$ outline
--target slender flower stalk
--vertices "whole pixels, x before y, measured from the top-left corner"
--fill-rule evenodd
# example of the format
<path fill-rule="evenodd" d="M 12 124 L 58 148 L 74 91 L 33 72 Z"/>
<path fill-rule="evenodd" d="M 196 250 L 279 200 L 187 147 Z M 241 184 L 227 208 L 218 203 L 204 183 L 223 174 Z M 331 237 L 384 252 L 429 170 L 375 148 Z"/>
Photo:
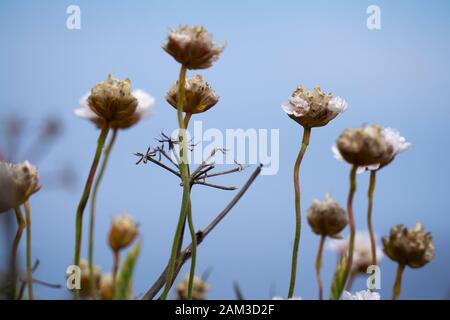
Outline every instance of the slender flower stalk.
<path fill-rule="evenodd" d="M 396 277 L 393 290 L 392 300 L 397 300 L 400 294 L 401 290 L 402 279 L 404 268 L 405 270 L 405 265 L 401 264 L 398 264 L 396 275 Z"/>
<path fill-rule="evenodd" d="M 118 250 L 113 252 L 114 261 L 113 264 L 113 274 L 112 272 L 113 281 L 112 288 L 113 296 L 115 296 L 117 281 L 117 276 L 120 263 L 120 251 Z"/>
<path fill-rule="evenodd" d="M 107 166 L 110 154 L 113 147 L 115 143 L 117 137 L 118 129 L 113 129 L 111 138 L 110 138 L 109 142 L 104 151 L 103 158 L 98 174 L 93 187 L 91 202 L 90 213 L 89 236 L 89 250 L 88 254 L 89 274 L 89 282 L 91 293 L 94 293 L 95 289 L 94 259 L 94 236 L 95 214 L 97 193 Z"/>
<path fill-rule="evenodd" d="M 372 265 L 377 265 L 377 256 L 376 251 L 377 253 L 376 241 L 375 234 L 373 229 L 372 218 L 373 198 L 376 182 L 376 177 L 377 171 L 373 169 L 370 173 L 370 179 L 368 193 L 368 202 L 367 219 L 368 229 L 370 237 L 371 247 L 371 253 Z"/>
<path fill-rule="evenodd" d="M 345 284 L 346 283 L 349 276 L 352 268 L 355 240 L 356 229 L 353 211 L 353 201 L 354 195 L 356 191 L 356 174 L 358 167 L 354 165 L 351 170 L 350 177 L 350 189 L 348 197 L 347 206 L 348 218 L 348 222 L 350 230 L 348 249 L 347 260 L 345 267 L 344 275 L 343 279 Z M 342 294 L 340 292 L 339 296 Z"/>
<path fill-rule="evenodd" d="M 322 262 L 322 257 L 324 245 L 326 237 L 322 235 L 320 239 L 320 242 L 316 260 L 316 277 L 318 285 L 319 291 L 319 300 L 323 300 L 323 286 L 320 273 Z"/>
<path fill-rule="evenodd" d="M 90 195 L 91 188 L 92 186 L 97 168 L 101 155 L 109 130 L 109 126 L 104 126 L 101 131 L 97 143 L 97 147 L 87 180 L 86 181 L 83 193 L 78 206 L 76 214 L 76 232 L 75 251 L 74 264 L 78 266 L 80 265 L 81 253 L 82 231 L 82 225 L 83 213 Z"/>
<path fill-rule="evenodd" d="M 27 200 L 24 204 L 26 215 L 26 258 L 27 274 L 27 278 L 28 296 L 29 300 L 34 300 L 33 288 L 32 267 L 31 244 L 31 215 L 30 206 L 28 201 Z"/>
<path fill-rule="evenodd" d="M 18 275 L 17 258 L 18 250 L 20 242 L 25 226 L 25 221 L 23 217 L 21 210 L 19 205 L 15 209 L 16 218 L 18 226 L 18 227 L 14 240 L 12 248 L 12 262 L 13 268 L 12 266 L 13 274 L 13 286 L 12 293 L 14 298 L 16 297 L 17 279 Z"/>
<path fill-rule="evenodd" d="M 299 171 L 302 160 L 307 148 L 309 144 L 310 138 L 311 128 L 305 127 L 302 140 L 302 145 L 296 161 L 294 167 L 294 173 L 293 177 L 295 193 L 295 205 L 296 223 L 294 244 L 292 256 L 291 269 L 290 285 L 289 287 L 288 298 L 292 298 L 294 293 L 296 279 L 297 265 L 299 246 L 300 242 L 301 230 L 301 217 L 300 194 Z"/>

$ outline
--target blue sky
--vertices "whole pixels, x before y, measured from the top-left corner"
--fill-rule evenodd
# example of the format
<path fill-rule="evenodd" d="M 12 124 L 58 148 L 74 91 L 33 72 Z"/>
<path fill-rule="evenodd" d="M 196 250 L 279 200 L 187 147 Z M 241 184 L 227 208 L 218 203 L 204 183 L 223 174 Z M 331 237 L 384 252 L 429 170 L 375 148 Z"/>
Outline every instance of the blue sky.
<path fill-rule="evenodd" d="M 172 131 L 176 126 L 176 111 L 165 102 L 164 95 L 176 79 L 179 65 L 160 48 L 170 27 L 186 24 L 202 24 L 211 31 L 218 42 L 227 42 L 227 48 L 213 68 L 201 72 L 221 97 L 218 105 L 198 118 L 205 128 L 253 128 L 280 129 L 280 169 L 278 175 L 260 177 L 245 197 L 199 249 L 198 272 L 211 268 L 209 298 L 233 298 L 232 281 L 239 281 L 246 298 L 267 299 L 271 291 L 283 296 L 287 293 L 294 226 L 292 168 L 300 143 L 301 129 L 282 112 L 280 106 L 299 83 L 311 88 L 316 85 L 345 98 L 350 105 L 347 112 L 324 128 L 313 130 L 309 149 L 302 166 L 303 212 L 316 197 L 322 199 L 327 191 L 343 205 L 347 196 L 349 167 L 333 159 L 330 148 L 342 129 L 373 123 L 397 128 L 415 146 L 379 174 L 374 211 L 374 224 L 378 235 L 385 235 L 391 226 L 400 222 L 412 227 L 419 220 L 433 233 L 437 252 L 435 260 L 424 268 L 405 272 L 403 298 L 438 299 L 446 297 L 450 289 L 450 250 L 448 188 L 449 168 L 444 164 L 449 156 L 450 83 L 450 3 L 446 1 L 242 1 L 57 1 L 36 1 L 2 1 L 0 5 L 0 32 L 3 43 L 0 53 L 0 118 L 19 113 L 35 123 L 50 113 L 60 116 L 65 124 L 64 136 L 40 165 L 41 172 L 48 172 L 64 161 L 72 162 L 79 176 L 75 190 L 46 190 L 44 179 L 42 191 L 32 198 L 34 253 L 41 261 L 37 276 L 48 281 L 63 283 L 65 270 L 73 255 L 75 210 L 95 147 L 98 131 L 89 123 L 74 117 L 72 112 L 81 96 L 110 73 L 120 78 L 130 77 L 134 87 L 149 91 L 156 99 L 155 115 L 133 128 L 120 133 L 98 199 L 96 260 L 107 273 L 111 269 L 112 257 L 106 245 L 106 237 L 112 216 L 127 210 L 140 222 L 144 248 L 136 273 L 135 294 L 145 292 L 167 262 L 178 213 L 181 191 L 175 178 L 153 166 L 135 166 L 132 152 L 147 150 L 161 130 Z M 314 278 L 314 260 L 319 240 L 304 222 L 300 256 L 297 294 L 305 298 L 316 298 L 317 290 Z M 199 228 L 205 226 L 230 200 L 234 194 L 200 187 L 193 190 L 194 220 Z M 357 229 L 364 229 L 368 175 L 358 176 L 358 190 L 355 201 Z M 382 297 L 390 298 L 395 264 L 387 259 L 382 262 Z M 372 4 L 380 5 L 382 30 L 372 32 L 366 28 L 366 8 Z M 82 30 L 68 30 L 66 8 L 71 4 L 79 4 L 82 14 Z M 327 293 L 336 257 L 328 251 L 324 257 L 323 275 Z M 60 298 L 66 296 L 64 290 L 36 289 L 40 297 Z M 249 175 L 250 171 L 220 181 L 241 185 Z M 364 289 L 362 278 L 354 289 Z"/>

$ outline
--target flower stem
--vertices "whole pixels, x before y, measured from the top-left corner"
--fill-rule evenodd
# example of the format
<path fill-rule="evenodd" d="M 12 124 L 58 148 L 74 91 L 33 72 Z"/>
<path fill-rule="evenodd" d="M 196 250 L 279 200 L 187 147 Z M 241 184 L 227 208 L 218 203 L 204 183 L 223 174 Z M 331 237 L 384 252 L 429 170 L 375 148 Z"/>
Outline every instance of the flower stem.
<path fill-rule="evenodd" d="M 353 262 L 354 245 L 355 239 L 355 234 L 356 230 L 354 217 L 353 210 L 353 200 L 356 189 L 356 178 L 357 166 L 353 166 L 351 170 L 350 177 L 350 189 L 347 202 L 348 219 L 348 223 L 350 228 L 350 232 L 348 250 L 347 260 L 344 272 L 343 280 L 344 279 L 342 290 L 344 289 L 346 284 L 349 277 Z M 342 292 L 340 292 L 338 296 L 341 296 Z"/>
<path fill-rule="evenodd" d="M 294 292 L 296 279 L 297 265 L 298 254 L 300 241 L 301 229 L 301 218 L 300 195 L 299 173 L 299 169 L 310 139 L 311 128 L 306 128 L 305 126 L 302 141 L 302 145 L 295 163 L 294 169 L 294 173 L 293 177 L 295 193 L 295 204 L 296 224 L 295 237 L 293 251 L 292 256 L 291 273 L 289 290 L 288 294 L 288 298 L 292 298 Z"/>
<path fill-rule="evenodd" d="M 177 112 L 179 129 L 180 159 L 179 167 L 183 185 L 183 194 L 179 218 L 173 242 L 170 260 L 169 261 L 169 267 L 165 285 L 161 298 L 163 300 L 167 299 L 167 296 L 173 282 L 173 277 L 179 249 L 179 244 L 183 235 L 184 224 L 190 207 L 190 192 L 189 169 L 187 158 L 187 154 L 188 150 L 187 146 L 185 121 L 183 118 L 183 112 L 185 96 L 186 67 L 182 66 L 180 71 L 178 83 L 178 104 Z"/>
<path fill-rule="evenodd" d="M 93 187 L 90 210 L 89 238 L 88 258 L 89 272 L 89 283 L 92 296 L 95 291 L 94 260 L 94 236 L 95 214 L 97 193 L 103 177 L 105 170 L 107 166 L 110 154 L 117 137 L 118 130 L 114 129 L 111 137 L 108 144 L 105 148 L 101 165 Z"/>
<path fill-rule="evenodd" d="M 14 240 L 12 250 L 12 262 L 13 280 L 12 297 L 16 298 L 17 281 L 18 276 L 17 259 L 18 250 L 20 242 L 25 226 L 25 221 L 23 217 L 23 215 L 19 206 L 15 208 L 16 219 L 17 221 L 18 227 Z"/>
<path fill-rule="evenodd" d="M 102 151 L 103 147 L 109 131 L 109 127 L 105 126 L 101 131 L 97 142 L 97 146 L 95 154 L 88 177 L 85 185 L 84 190 L 77 209 L 76 216 L 76 230 L 75 251 L 74 264 L 78 266 L 80 265 L 81 254 L 82 232 L 82 223 L 83 213 L 89 198 L 90 192 L 96 171 Z"/>
<path fill-rule="evenodd" d="M 113 252 L 114 259 L 113 266 L 113 288 L 112 293 L 113 291 L 113 297 L 117 296 L 116 295 L 117 277 L 120 261 L 120 251 L 118 250 Z"/>
<path fill-rule="evenodd" d="M 27 274 L 27 278 L 28 296 L 29 300 L 34 300 L 33 287 L 32 268 L 31 245 L 31 217 L 30 206 L 28 200 L 24 203 L 26 215 L 26 258 Z"/>
<path fill-rule="evenodd" d="M 319 247 L 316 260 L 316 277 L 318 285 L 319 291 L 319 300 L 323 300 L 323 286 L 321 278 L 320 271 L 322 263 L 322 256 L 324 244 L 326 237 L 327 236 L 322 235 L 320 241 Z"/>
<path fill-rule="evenodd" d="M 377 265 L 376 248 L 376 241 L 372 223 L 372 216 L 373 200 L 373 196 L 375 188 L 376 182 L 376 171 L 372 170 L 370 174 L 370 180 L 368 192 L 368 202 L 367 221 L 370 238 L 371 245 L 371 249 L 372 265 Z"/>
<path fill-rule="evenodd" d="M 396 278 L 393 290 L 392 300 L 397 300 L 400 294 L 401 290 L 402 277 L 404 269 L 405 269 L 405 265 L 399 264 L 398 265 L 396 276 Z"/>
<path fill-rule="evenodd" d="M 195 276 L 196 259 L 197 253 L 197 239 L 192 217 L 191 203 L 190 201 L 188 207 L 187 216 L 188 224 L 191 236 L 192 245 L 191 256 L 191 262 L 189 278 L 188 287 L 188 300 L 192 300 L 193 281 Z"/>

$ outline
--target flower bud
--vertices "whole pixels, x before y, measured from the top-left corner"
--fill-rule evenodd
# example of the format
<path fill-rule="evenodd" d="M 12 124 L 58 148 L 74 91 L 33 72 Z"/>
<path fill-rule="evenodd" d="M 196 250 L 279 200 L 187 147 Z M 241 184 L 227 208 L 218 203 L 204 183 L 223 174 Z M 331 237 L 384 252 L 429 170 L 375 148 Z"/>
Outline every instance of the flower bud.
<path fill-rule="evenodd" d="M 0 213 L 16 207 L 28 201 L 29 197 L 40 189 L 39 182 L 39 177 L 37 168 L 27 161 L 19 164 L 11 164 L 0 160 L 0 188 L 1 192 L 0 197 Z"/>
<path fill-rule="evenodd" d="M 111 249 L 115 252 L 123 249 L 130 245 L 138 235 L 138 227 L 132 217 L 127 214 L 123 214 L 113 219 L 112 224 L 109 235 L 109 245 Z"/>
<path fill-rule="evenodd" d="M 185 98 L 183 110 L 184 112 L 193 114 L 205 112 L 212 107 L 218 102 L 219 98 L 215 92 L 203 78 L 201 75 L 196 75 L 196 76 L 188 78 L 185 85 Z M 178 104 L 178 82 L 173 85 L 169 92 L 166 95 L 166 101 L 176 109 Z"/>
<path fill-rule="evenodd" d="M 167 38 L 167 42 L 162 48 L 168 53 L 178 62 L 188 69 L 205 69 L 210 67 L 219 57 L 225 46 L 214 43 L 211 34 L 204 28 L 200 26 L 185 26 L 171 30 Z"/>
<path fill-rule="evenodd" d="M 81 289 L 80 287 L 79 293 L 81 297 L 91 297 L 90 278 L 89 265 L 87 261 L 82 259 L 81 261 L 80 259 L 80 265 L 81 274 L 80 283 Z M 94 278 L 94 285 L 97 290 L 99 287 L 101 275 L 101 271 L 99 267 L 95 265 L 94 266 L 93 270 Z"/>
<path fill-rule="evenodd" d="M 294 92 L 287 102 L 282 107 L 285 112 L 289 115 L 289 117 L 301 125 L 306 128 L 319 127 L 326 125 L 338 115 L 346 110 L 348 105 L 346 101 L 337 96 L 334 96 L 330 93 L 323 93 L 319 87 L 315 87 L 314 91 L 309 91 L 304 88 L 304 86 L 299 86 Z"/>
<path fill-rule="evenodd" d="M 337 235 L 345 228 L 347 224 L 346 211 L 336 202 L 327 194 L 324 201 L 322 202 L 315 200 L 309 209 L 307 215 L 307 219 L 314 233 L 323 236 L 329 236 L 333 237 Z"/>
<path fill-rule="evenodd" d="M 393 147 L 384 137 L 382 133 L 382 128 L 378 126 L 373 125 L 360 128 L 353 128 L 345 129 L 338 139 L 337 142 L 337 147 L 343 159 L 350 164 L 360 167 L 375 165 L 383 165 L 388 163 L 392 160 L 392 156 L 394 151 Z"/>
<path fill-rule="evenodd" d="M 193 282 L 192 293 L 192 300 L 205 300 L 205 295 L 209 288 L 207 283 L 203 281 L 200 277 L 194 276 Z M 176 289 L 178 297 L 178 300 L 187 300 L 188 298 L 188 291 L 189 277 L 186 277 L 183 281 L 177 285 Z"/>
<path fill-rule="evenodd" d="M 383 248 L 386 255 L 391 259 L 402 265 L 406 265 L 412 268 L 418 268 L 422 267 L 432 260 L 435 254 L 435 249 L 433 243 L 431 233 L 426 233 L 422 225 L 418 223 L 414 228 L 407 228 L 403 225 L 397 225 L 391 229 L 389 235 L 382 238 Z"/>
<path fill-rule="evenodd" d="M 100 298 L 103 300 L 113 300 L 114 295 L 113 293 L 114 287 L 113 278 L 111 274 L 106 274 L 108 275 L 102 275 L 100 282 Z"/>

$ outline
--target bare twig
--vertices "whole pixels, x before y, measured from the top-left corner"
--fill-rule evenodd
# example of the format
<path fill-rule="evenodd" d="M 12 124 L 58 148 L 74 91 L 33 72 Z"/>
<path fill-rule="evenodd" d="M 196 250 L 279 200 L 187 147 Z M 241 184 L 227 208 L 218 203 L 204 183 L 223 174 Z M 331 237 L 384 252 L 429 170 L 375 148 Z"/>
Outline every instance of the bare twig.
<path fill-rule="evenodd" d="M 236 299 L 239 300 L 245 300 L 240 287 L 238 282 L 234 282 L 233 285 L 233 289 L 236 296 Z"/>
<path fill-rule="evenodd" d="M 198 244 L 199 246 L 206 237 L 225 217 L 243 196 L 261 172 L 262 166 L 263 165 L 259 165 L 255 170 L 241 189 L 235 196 L 232 200 L 218 215 L 206 228 L 198 232 L 197 231 Z M 162 273 L 156 281 L 143 297 L 143 299 L 150 300 L 154 298 L 164 285 L 165 283 L 168 270 L 168 266 L 167 265 Z M 192 242 L 189 246 L 180 253 L 178 260 L 176 264 L 176 269 L 173 278 L 174 282 L 182 267 L 186 261 L 190 259 L 191 255 Z"/>
<path fill-rule="evenodd" d="M 223 190 L 232 191 L 237 189 L 237 187 L 231 186 L 232 187 L 223 186 L 215 184 L 199 181 L 195 181 L 191 184 L 197 184 L 206 186 L 214 188 Z"/>
<path fill-rule="evenodd" d="M 137 156 L 142 158 L 135 164 L 139 164 L 142 161 L 149 161 L 161 167 L 179 177 L 181 177 L 179 172 L 178 172 L 159 161 L 152 158 L 152 156 L 148 155 L 144 155 L 141 153 L 135 153 L 136 157 Z M 143 160 L 144 159 L 146 160 Z"/>

